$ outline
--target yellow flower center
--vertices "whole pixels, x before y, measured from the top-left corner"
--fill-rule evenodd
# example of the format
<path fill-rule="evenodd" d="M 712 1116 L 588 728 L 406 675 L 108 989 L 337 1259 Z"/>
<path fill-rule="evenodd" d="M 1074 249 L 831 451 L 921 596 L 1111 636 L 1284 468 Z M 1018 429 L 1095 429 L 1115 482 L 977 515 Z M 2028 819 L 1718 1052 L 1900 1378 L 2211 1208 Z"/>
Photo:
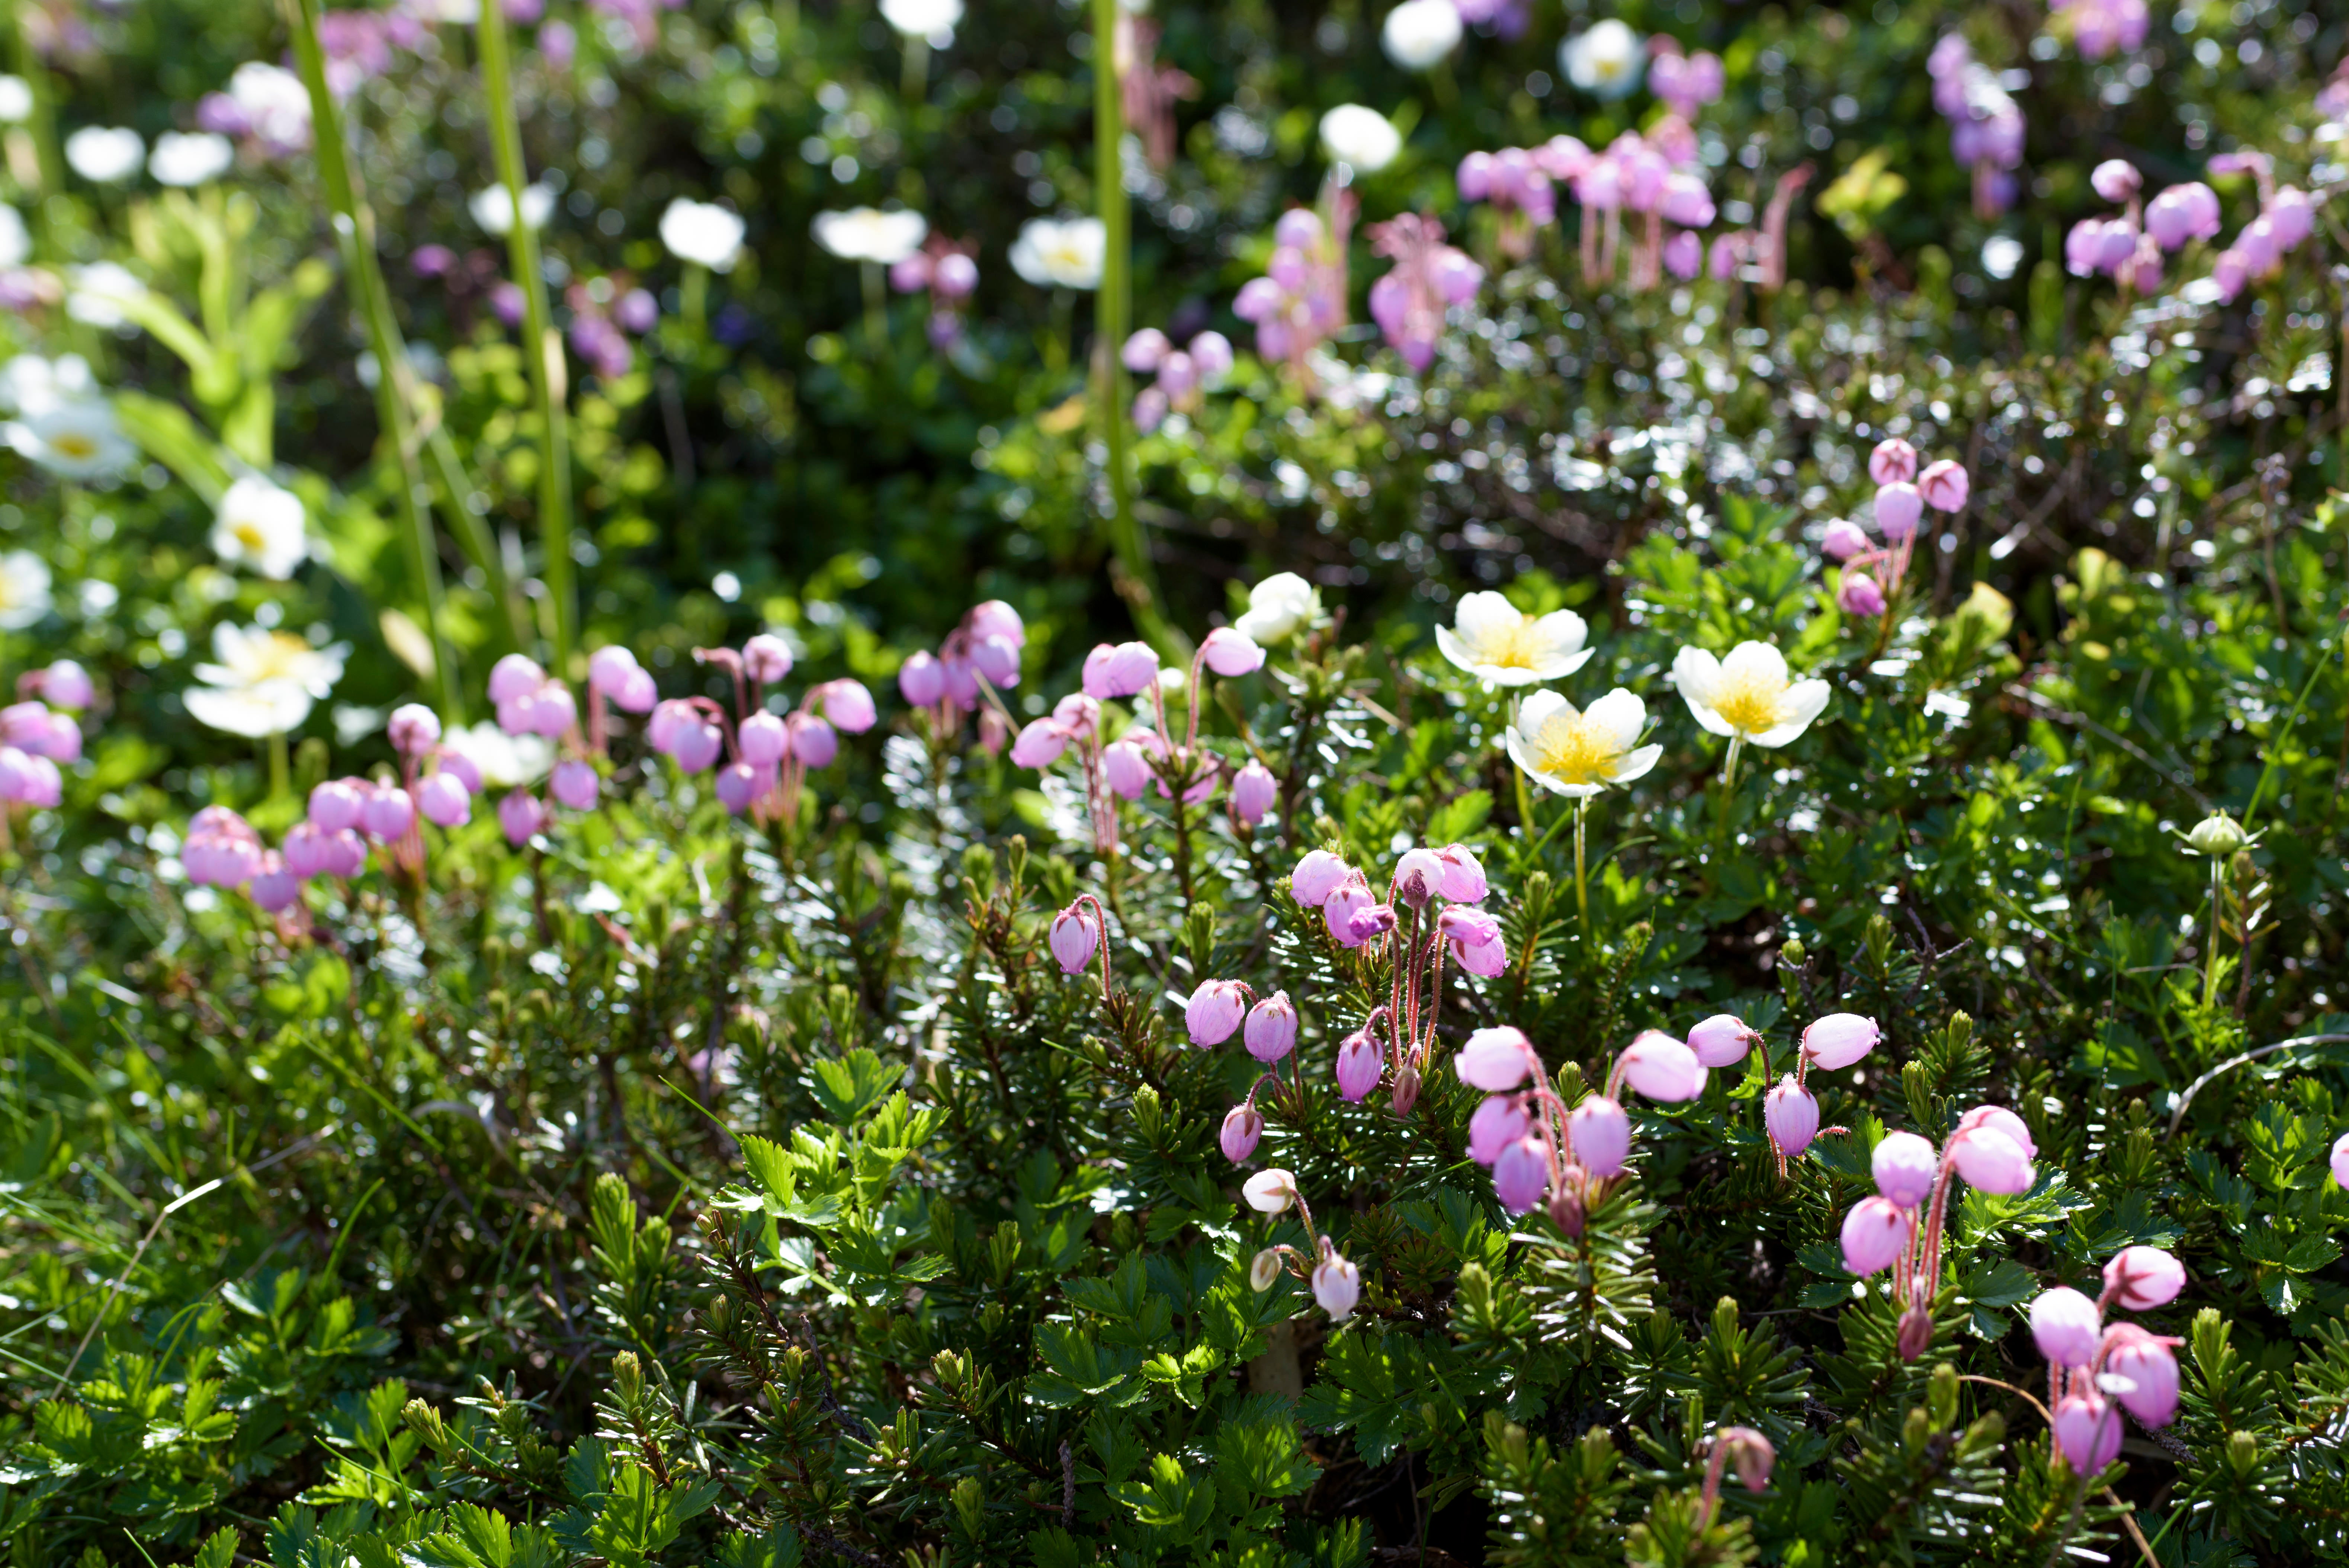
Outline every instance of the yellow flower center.
<path fill-rule="evenodd" d="M 1560 719 L 1545 727 L 1537 741 L 1536 757 L 1542 774 L 1568 784 L 1588 785 L 1607 783 L 1619 756 L 1609 735 L 1585 715 L 1569 720 Z"/>
<path fill-rule="evenodd" d="M 290 676 L 311 653 L 310 646 L 300 638 L 279 630 L 247 646 L 248 677 L 254 683 Z"/>
<path fill-rule="evenodd" d="M 233 536 L 243 550 L 258 555 L 264 548 L 265 539 L 258 525 L 249 521 L 234 524 L 231 530 Z"/>
<path fill-rule="evenodd" d="M 56 438 L 51 443 L 55 451 L 67 457 L 76 460 L 86 460 L 95 456 L 98 445 L 91 438 L 78 432 L 67 432 Z"/>
<path fill-rule="evenodd" d="M 1490 667 L 1505 669 L 1531 669 L 1536 667 L 1536 642 L 1532 632 L 1537 618 L 1525 615 L 1516 626 L 1486 639 L 1477 651 L 1480 662 Z"/>
<path fill-rule="evenodd" d="M 1731 680 L 1713 703 L 1717 715 L 1734 730 L 1748 736 L 1773 729 L 1779 723 L 1785 687 L 1757 672 Z"/>

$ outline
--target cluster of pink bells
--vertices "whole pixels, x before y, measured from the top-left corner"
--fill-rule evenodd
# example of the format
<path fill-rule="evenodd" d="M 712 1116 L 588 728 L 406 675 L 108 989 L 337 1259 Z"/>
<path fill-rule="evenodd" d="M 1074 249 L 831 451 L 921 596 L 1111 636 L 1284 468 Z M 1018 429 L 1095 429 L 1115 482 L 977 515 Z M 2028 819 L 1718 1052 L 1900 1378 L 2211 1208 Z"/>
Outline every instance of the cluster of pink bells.
<path fill-rule="evenodd" d="M 2123 1434 L 2120 1413 L 2123 1408 L 2150 1428 L 2167 1425 L 2175 1416 L 2179 1399 L 2179 1374 L 2173 1347 L 2183 1342 L 2127 1323 L 2103 1324 L 2104 1312 L 2114 1306 L 2139 1312 L 2166 1305 L 2178 1295 L 2187 1280 L 2183 1267 L 2171 1254 L 2155 1246 L 2128 1246 L 2107 1262 L 2103 1272 L 2104 1289 L 2095 1300 L 2070 1287 L 2051 1288 L 2033 1300 L 2029 1315 L 2035 1342 L 2049 1364 L 2049 1410 L 2055 1446 L 2077 1475 L 2095 1476 L 2117 1458 Z"/>
<path fill-rule="evenodd" d="M 2091 179 L 2097 194 L 2126 208 L 2122 217 L 2083 220 L 2066 237 L 2066 266 L 2076 276 L 2108 274 L 2127 291 L 2148 295 L 2160 286 L 2163 253 L 2178 251 L 2191 241 L 2215 239 L 2223 225 L 2219 198 L 2209 186 L 2197 181 L 2171 186 L 2140 205 L 2141 176 L 2135 167 L 2119 159 L 2098 164 Z M 2249 284 L 2279 273 L 2286 256 L 2313 234 L 2316 199 L 2295 187 L 2276 185 L 2268 156 L 2253 150 L 2213 156 L 2208 166 L 2213 175 L 2252 174 L 2261 196 L 2261 211 L 2212 261 L 2209 284 L 2222 302 L 2232 302 Z"/>
<path fill-rule="evenodd" d="M 1994 219 L 2013 205 L 2018 190 L 2014 171 L 2020 167 L 2024 153 L 2025 125 L 2020 108 L 2000 82 L 2000 74 L 1975 59 L 1966 40 L 1957 33 L 1943 36 L 1927 58 L 1935 108 L 1951 123 L 1952 158 L 1971 171 L 1975 211 L 1985 219 Z"/>
<path fill-rule="evenodd" d="M 1504 253 L 1521 260 L 1531 252 L 1534 230 L 1556 216 L 1555 184 L 1568 187 L 1586 215 L 1580 229 L 1580 264 L 1584 282 L 1596 285 L 1614 278 L 1627 213 L 1634 222 L 1627 278 L 1632 287 L 1653 288 L 1666 272 L 1680 279 L 1694 278 L 1703 267 L 1706 251 L 1696 231 L 1711 226 L 1717 211 L 1705 182 L 1695 132 L 1678 113 L 1667 115 L 1645 131 L 1626 131 L 1599 152 L 1572 136 L 1559 135 L 1535 148 L 1468 154 L 1455 171 L 1458 192 L 1464 201 L 1490 202 L 1501 216 L 1500 244 Z M 1713 245 L 1713 271 L 1723 279 L 1733 275 L 1740 256 L 1733 238 L 1723 234 Z"/>
<path fill-rule="evenodd" d="M 61 804 L 62 778 L 58 764 L 79 761 L 84 747 L 81 728 L 70 711 L 87 709 L 94 700 L 94 687 L 87 672 L 73 660 L 60 660 L 18 679 L 19 701 L 0 709 L 0 804 L 47 808 Z"/>
<path fill-rule="evenodd" d="M 1920 470 L 1920 455 L 1909 441 L 1896 437 L 1881 441 L 1870 453 L 1869 475 L 1878 487 L 1872 514 L 1886 543 L 1878 546 L 1857 523 L 1844 519 L 1831 521 L 1822 545 L 1823 553 L 1844 567 L 1837 601 L 1843 613 L 1862 617 L 1884 616 L 1901 585 L 1911 558 L 1915 538 L 1926 507 L 1951 515 L 1966 507 L 1971 492 L 1968 470 L 1952 460 L 1940 460 Z"/>
<path fill-rule="evenodd" d="M 964 312 L 980 277 L 970 242 L 957 242 L 932 234 L 922 250 L 890 265 L 888 275 L 892 289 L 906 295 L 927 292 L 932 308 L 926 331 L 933 347 L 944 349 L 962 336 Z"/>
<path fill-rule="evenodd" d="M 1195 336 L 1185 348 L 1176 348 L 1163 331 L 1147 327 L 1131 336 L 1120 353 L 1126 369 L 1137 375 L 1154 376 L 1154 384 L 1143 388 L 1134 398 L 1132 419 L 1139 431 L 1154 431 L 1172 411 L 1194 412 L 1201 403 L 1203 392 L 1219 382 L 1234 367 L 1234 356 L 1230 343 L 1221 333 L 1207 329 Z"/>
<path fill-rule="evenodd" d="M 507 735 L 541 737 L 563 748 L 546 780 L 546 800 L 525 787 L 507 791 L 495 812 L 507 842 L 520 848 L 547 826 L 555 805 L 578 813 L 595 809 L 601 799 L 611 711 L 647 715 L 646 742 L 688 775 L 719 767 L 713 791 L 730 813 L 764 822 L 793 815 L 805 770 L 830 765 L 838 752 L 837 730 L 862 733 L 878 721 L 870 692 L 852 679 L 815 685 L 786 715 L 767 711 L 763 689 L 789 675 L 793 657 L 782 639 L 761 633 L 740 649 L 696 649 L 696 659 L 732 675 L 736 700 L 731 710 L 705 697 L 660 701 L 653 678 L 625 647 L 601 648 L 590 658 L 585 725 L 571 689 L 524 655 L 507 655 L 493 667 L 487 687 L 500 727 Z M 274 914 L 293 908 L 308 878 L 352 878 L 366 870 L 371 844 L 409 876 L 420 871 L 424 859 L 423 823 L 451 830 L 471 821 L 473 797 L 485 790 L 481 768 L 428 707 L 409 703 L 392 713 L 386 732 L 401 763 L 398 782 L 349 777 L 326 781 L 312 790 L 302 819 L 273 850 L 241 815 L 226 806 L 207 806 L 193 817 L 180 857 L 192 885 L 244 889 L 260 908 Z"/>

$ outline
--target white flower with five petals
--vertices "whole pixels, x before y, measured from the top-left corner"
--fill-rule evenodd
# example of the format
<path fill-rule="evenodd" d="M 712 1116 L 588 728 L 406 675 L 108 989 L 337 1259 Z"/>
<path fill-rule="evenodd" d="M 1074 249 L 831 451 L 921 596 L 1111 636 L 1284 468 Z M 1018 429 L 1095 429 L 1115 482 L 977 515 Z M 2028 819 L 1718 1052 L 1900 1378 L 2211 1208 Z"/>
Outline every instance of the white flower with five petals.
<path fill-rule="evenodd" d="M 1534 692 L 1523 703 L 1506 740 L 1509 753 L 1519 768 L 1547 790 L 1572 798 L 1599 794 L 1607 785 L 1627 784 L 1649 773 L 1663 753 L 1661 744 L 1638 745 L 1648 719 L 1643 701 L 1619 686 L 1579 711 L 1556 691 Z"/>
<path fill-rule="evenodd" d="M 1568 609 L 1537 617 L 1519 611 L 1501 593 L 1488 591 L 1467 594 L 1459 602 L 1454 628 L 1437 628 L 1438 649 L 1456 667 L 1495 685 L 1515 687 L 1559 679 L 1576 671 L 1590 658 L 1584 619 Z"/>
<path fill-rule="evenodd" d="M 1693 647 L 1682 649 L 1674 660 L 1674 683 L 1699 724 L 1711 732 L 1765 748 L 1782 747 L 1800 736 L 1827 706 L 1832 689 L 1823 679 L 1793 680 L 1784 657 L 1770 644 L 1746 640 L 1738 644 L 1724 659 Z"/>

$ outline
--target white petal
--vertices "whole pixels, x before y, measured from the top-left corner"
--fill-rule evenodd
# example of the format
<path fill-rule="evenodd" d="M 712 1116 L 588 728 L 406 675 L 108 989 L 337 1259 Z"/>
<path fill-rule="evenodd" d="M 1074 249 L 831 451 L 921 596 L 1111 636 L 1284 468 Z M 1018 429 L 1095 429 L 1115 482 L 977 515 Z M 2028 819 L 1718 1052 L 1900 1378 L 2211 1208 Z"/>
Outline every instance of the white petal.
<path fill-rule="evenodd" d="M 1784 656 L 1771 644 L 1749 640 L 1738 644 L 1723 662 L 1722 669 L 1724 680 L 1758 680 L 1768 691 L 1783 690 L 1788 682 L 1789 673 Z"/>
<path fill-rule="evenodd" d="M 1530 629 L 1535 639 L 1545 654 L 1562 658 L 1583 649 L 1587 640 L 1587 627 L 1582 618 L 1571 610 L 1558 610 L 1538 618 Z"/>
<path fill-rule="evenodd" d="M 1478 665 L 1474 668 L 1474 672 L 1485 680 L 1502 687 L 1512 688 L 1533 684 L 1547 678 L 1541 670 L 1516 666 Z"/>
<path fill-rule="evenodd" d="M 1439 626 L 1434 631 L 1439 650 L 1447 660 L 1463 670 L 1475 672 L 1479 670 L 1478 660 L 1472 651 L 1451 628 Z M 1243 617 L 1243 630 L 1247 629 Z"/>
<path fill-rule="evenodd" d="M 1675 657 L 1672 673 L 1674 685 L 1694 711 L 1710 706 L 1717 695 L 1723 678 L 1721 662 L 1709 651 L 1693 647 L 1683 647 Z"/>
<path fill-rule="evenodd" d="M 1578 716 L 1576 710 L 1563 695 L 1553 691 L 1544 690 L 1527 695 L 1518 708 L 1516 730 L 1529 737 L 1537 737 L 1542 730 L 1561 716 L 1570 721 Z"/>
<path fill-rule="evenodd" d="M 1547 791 L 1570 797 L 1577 797 L 1599 793 L 1600 785 L 1569 784 L 1540 770 L 1523 736 L 1515 729 L 1506 733 L 1506 746 L 1512 760 L 1521 771 Z"/>
<path fill-rule="evenodd" d="M 1609 737 L 1611 750 L 1627 751 L 1636 742 L 1647 722 L 1645 704 L 1640 697 L 1621 687 L 1616 687 L 1592 703 L 1585 715 Z"/>
<path fill-rule="evenodd" d="M 1770 730 L 1750 737 L 1754 744 L 1766 748 L 1784 746 L 1803 733 L 1826 707 L 1831 695 L 1831 689 L 1825 680 L 1812 679 L 1796 682 L 1788 690 L 1781 711 L 1785 716 L 1780 723 Z"/>
<path fill-rule="evenodd" d="M 1595 649 L 1585 649 L 1568 654 L 1537 654 L 1531 678 L 1543 680 L 1563 679 L 1579 670 L 1595 654 Z"/>
<path fill-rule="evenodd" d="M 1647 774 L 1661 758 L 1664 748 L 1660 743 L 1652 743 L 1630 752 L 1619 762 L 1610 774 L 1611 781 L 1618 784 L 1627 784 Z"/>
<path fill-rule="evenodd" d="M 1525 618 L 1501 593 L 1483 591 L 1464 596 L 1455 613 L 1455 626 L 1460 640 L 1483 656 L 1506 646 L 1521 626 Z"/>

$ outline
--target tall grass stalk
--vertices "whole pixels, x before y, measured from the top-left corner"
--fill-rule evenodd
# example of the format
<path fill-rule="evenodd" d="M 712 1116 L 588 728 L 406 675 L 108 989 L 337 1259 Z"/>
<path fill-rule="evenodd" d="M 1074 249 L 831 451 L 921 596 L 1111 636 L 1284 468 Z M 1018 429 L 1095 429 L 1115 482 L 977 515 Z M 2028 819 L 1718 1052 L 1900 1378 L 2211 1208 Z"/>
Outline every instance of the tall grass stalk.
<path fill-rule="evenodd" d="M 572 553 L 573 517 L 564 350 L 560 336 L 553 329 L 536 231 L 523 219 L 523 193 L 527 183 L 518 117 L 513 98 L 509 42 L 502 5 L 484 3 L 480 12 L 479 51 L 499 178 L 508 192 L 513 218 L 509 233 L 510 266 L 525 299 L 524 353 L 542 436 L 539 505 L 544 581 L 553 606 L 554 669 L 566 679 L 577 633 L 577 610 Z"/>

